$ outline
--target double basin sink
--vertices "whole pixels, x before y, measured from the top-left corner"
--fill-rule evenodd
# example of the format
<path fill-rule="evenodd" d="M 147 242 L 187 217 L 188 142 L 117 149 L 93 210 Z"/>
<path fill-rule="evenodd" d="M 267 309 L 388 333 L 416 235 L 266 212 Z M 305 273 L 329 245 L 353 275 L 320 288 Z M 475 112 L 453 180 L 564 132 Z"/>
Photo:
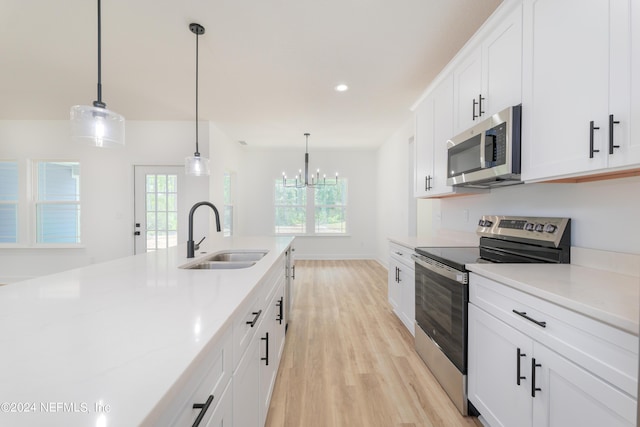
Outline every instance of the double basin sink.
<path fill-rule="evenodd" d="M 269 252 L 265 250 L 228 250 L 226 251 L 217 252 L 204 258 L 198 262 L 193 264 L 189 264 L 179 267 L 185 269 L 241 269 L 253 266 Z"/>

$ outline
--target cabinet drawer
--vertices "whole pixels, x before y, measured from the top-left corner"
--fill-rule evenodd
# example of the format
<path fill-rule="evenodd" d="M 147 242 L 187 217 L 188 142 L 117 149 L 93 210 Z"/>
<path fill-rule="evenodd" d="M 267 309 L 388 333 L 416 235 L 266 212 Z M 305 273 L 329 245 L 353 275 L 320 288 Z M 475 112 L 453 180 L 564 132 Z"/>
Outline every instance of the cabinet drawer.
<path fill-rule="evenodd" d="M 257 330 L 261 321 L 265 314 L 265 309 L 266 305 L 263 302 L 263 295 L 260 289 L 256 289 L 251 295 L 247 301 L 242 306 L 239 310 L 233 321 L 233 365 L 235 370 L 240 360 L 245 352 Z"/>
<path fill-rule="evenodd" d="M 194 403 L 204 404 L 211 395 L 213 395 L 213 399 L 207 411 L 207 416 L 210 416 L 215 410 L 222 398 L 223 393 L 230 381 L 232 373 L 232 329 L 229 327 L 218 344 L 210 350 L 204 350 L 207 354 L 200 367 L 196 368 L 191 375 L 191 383 L 197 384 L 191 390 L 188 386 L 184 389 L 182 407 L 178 412 L 177 417 L 172 423 L 173 426 L 183 426 L 192 425 L 202 410 L 193 408 Z"/>
<path fill-rule="evenodd" d="M 632 396 L 637 397 L 638 349 L 638 337 L 542 299 L 472 273 L 470 277 L 470 303 L 483 309 L 587 370 L 599 376 Z M 544 327 L 533 321 L 544 322 Z"/>
<path fill-rule="evenodd" d="M 414 260 L 410 257 L 414 252 L 414 250 L 408 248 L 394 243 L 390 243 L 390 255 L 394 257 L 405 264 L 409 265 L 413 268 L 414 264 Z"/>

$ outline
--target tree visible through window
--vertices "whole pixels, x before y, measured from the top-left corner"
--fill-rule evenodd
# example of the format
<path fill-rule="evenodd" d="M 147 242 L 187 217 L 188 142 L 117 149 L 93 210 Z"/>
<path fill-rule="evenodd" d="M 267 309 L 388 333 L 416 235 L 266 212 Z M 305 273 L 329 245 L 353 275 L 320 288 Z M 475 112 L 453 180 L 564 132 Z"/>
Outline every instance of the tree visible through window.
<path fill-rule="evenodd" d="M 341 178 L 336 185 L 330 185 L 313 188 L 309 187 L 304 188 L 284 187 L 281 179 L 275 179 L 275 234 L 345 234 L 347 230 L 347 182 L 346 178 Z"/>

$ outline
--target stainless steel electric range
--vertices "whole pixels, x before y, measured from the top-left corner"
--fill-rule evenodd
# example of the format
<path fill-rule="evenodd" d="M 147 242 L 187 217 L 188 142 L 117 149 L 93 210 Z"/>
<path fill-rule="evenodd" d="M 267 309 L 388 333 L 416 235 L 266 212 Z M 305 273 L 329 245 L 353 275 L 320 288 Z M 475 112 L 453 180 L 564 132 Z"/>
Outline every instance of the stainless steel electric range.
<path fill-rule="evenodd" d="M 413 257 L 415 261 L 415 314 L 416 318 L 415 345 L 417 351 L 462 414 L 467 415 L 469 411 L 466 392 L 467 354 L 467 335 L 468 271 L 464 266 L 474 263 L 570 263 L 571 221 L 567 218 L 524 217 L 508 216 L 483 216 L 479 221 L 476 232 L 480 236 L 479 247 L 418 247 Z"/>

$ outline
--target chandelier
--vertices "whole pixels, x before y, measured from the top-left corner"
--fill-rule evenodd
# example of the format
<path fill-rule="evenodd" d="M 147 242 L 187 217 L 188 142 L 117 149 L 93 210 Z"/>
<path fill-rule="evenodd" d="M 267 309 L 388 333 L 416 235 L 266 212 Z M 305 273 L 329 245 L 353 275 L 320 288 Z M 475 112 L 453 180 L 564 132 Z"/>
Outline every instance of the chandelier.
<path fill-rule="evenodd" d="M 304 176 L 301 168 L 295 178 L 288 178 L 284 171 L 282 174 L 282 183 L 283 187 L 292 187 L 299 188 L 310 187 L 312 188 L 338 184 L 338 173 L 336 172 L 334 180 L 330 178 L 328 182 L 325 174 L 320 178 L 320 169 L 317 169 L 315 175 L 309 176 L 309 164 L 308 141 L 309 133 L 305 133 L 306 141 L 304 168 Z"/>

